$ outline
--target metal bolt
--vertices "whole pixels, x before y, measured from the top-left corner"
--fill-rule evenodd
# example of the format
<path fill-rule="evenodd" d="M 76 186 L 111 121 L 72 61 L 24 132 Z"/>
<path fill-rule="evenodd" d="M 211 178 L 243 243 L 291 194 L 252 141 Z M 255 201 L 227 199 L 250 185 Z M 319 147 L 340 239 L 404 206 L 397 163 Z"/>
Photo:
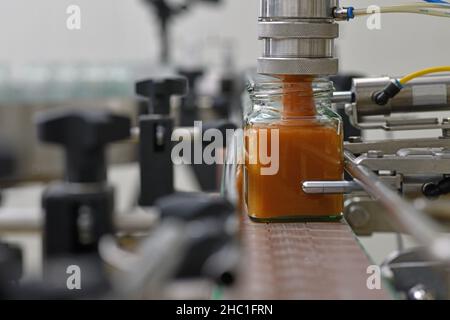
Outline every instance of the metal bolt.
<path fill-rule="evenodd" d="M 370 219 L 370 216 L 366 209 L 358 205 L 353 205 L 349 210 L 347 215 L 346 217 L 350 225 L 356 228 L 361 228 L 365 226 L 369 223 Z"/>

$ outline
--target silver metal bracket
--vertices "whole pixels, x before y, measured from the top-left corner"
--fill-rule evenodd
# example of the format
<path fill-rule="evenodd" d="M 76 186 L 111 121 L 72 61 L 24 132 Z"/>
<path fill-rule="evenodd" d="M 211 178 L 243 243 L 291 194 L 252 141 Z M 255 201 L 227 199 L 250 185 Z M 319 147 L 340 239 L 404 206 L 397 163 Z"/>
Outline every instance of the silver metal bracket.
<path fill-rule="evenodd" d="M 450 123 L 444 119 L 442 121 L 438 118 L 420 118 L 400 119 L 395 117 L 385 116 L 372 117 L 366 122 L 360 120 L 368 117 L 361 117 L 358 113 L 357 103 L 345 104 L 345 111 L 349 118 L 352 125 L 357 128 L 363 130 L 372 130 L 379 129 L 387 131 L 397 131 L 420 130 L 430 130 L 435 129 L 446 130 L 450 130 Z"/>

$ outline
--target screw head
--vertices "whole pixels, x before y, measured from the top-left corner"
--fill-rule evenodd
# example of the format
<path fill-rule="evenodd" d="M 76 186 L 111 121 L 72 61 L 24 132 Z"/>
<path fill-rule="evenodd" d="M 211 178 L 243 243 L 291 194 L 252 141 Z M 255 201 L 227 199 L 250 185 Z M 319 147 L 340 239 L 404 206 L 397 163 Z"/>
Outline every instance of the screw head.
<path fill-rule="evenodd" d="M 356 228 L 360 228 L 364 227 L 368 224 L 370 220 L 370 216 L 366 209 L 359 205 L 353 205 L 349 210 L 347 215 L 347 219 L 350 225 Z"/>

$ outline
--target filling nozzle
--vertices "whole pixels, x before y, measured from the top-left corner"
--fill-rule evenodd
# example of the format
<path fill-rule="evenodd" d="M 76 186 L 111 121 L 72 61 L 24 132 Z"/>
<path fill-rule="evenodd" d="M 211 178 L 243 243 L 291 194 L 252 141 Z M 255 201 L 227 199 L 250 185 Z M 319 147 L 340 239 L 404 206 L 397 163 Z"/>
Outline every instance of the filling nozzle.
<path fill-rule="evenodd" d="M 263 54 L 258 60 L 258 73 L 272 75 L 300 75 L 323 76 L 336 74 L 338 70 L 338 60 L 335 56 L 334 47 L 334 41 L 339 35 L 339 26 L 336 22 L 335 12 L 339 5 L 339 0 L 261 0 L 260 14 L 258 26 L 259 39 L 263 41 Z M 344 14 L 338 10 L 339 16 Z"/>

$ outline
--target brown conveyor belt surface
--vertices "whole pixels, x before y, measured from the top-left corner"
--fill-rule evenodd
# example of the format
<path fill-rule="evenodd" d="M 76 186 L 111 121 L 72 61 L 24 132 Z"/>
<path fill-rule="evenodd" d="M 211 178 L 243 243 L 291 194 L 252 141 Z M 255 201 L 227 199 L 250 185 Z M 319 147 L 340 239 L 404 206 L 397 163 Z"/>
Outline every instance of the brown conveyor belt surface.
<path fill-rule="evenodd" d="M 382 282 L 382 290 L 368 290 L 367 285 L 367 267 L 372 264 L 361 247 L 351 229 L 345 222 L 331 223 L 291 223 L 263 224 L 255 223 L 245 218 L 242 224 L 242 244 L 243 248 L 241 269 L 238 284 L 237 297 L 245 299 L 382 299 L 390 299 L 389 295 Z"/>

